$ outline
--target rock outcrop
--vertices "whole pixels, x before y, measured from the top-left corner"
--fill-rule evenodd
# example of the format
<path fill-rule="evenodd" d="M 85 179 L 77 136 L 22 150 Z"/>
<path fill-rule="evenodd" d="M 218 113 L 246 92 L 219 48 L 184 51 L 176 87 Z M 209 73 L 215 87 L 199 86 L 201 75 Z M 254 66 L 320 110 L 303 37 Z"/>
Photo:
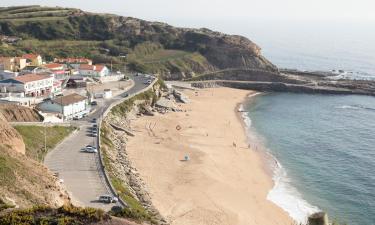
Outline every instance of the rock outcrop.
<path fill-rule="evenodd" d="M 38 122 L 42 121 L 42 117 L 35 111 L 33 109 L 13 104 L 0 104 L 0 112 L 8 122 Z"/>

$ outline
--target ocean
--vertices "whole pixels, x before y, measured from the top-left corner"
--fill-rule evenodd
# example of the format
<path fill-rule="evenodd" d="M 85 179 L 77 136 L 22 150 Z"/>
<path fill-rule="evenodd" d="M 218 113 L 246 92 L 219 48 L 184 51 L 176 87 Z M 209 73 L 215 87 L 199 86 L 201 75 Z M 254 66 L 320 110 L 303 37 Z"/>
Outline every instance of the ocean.
<path fill-rule="evenodd" d="M 375 97 L 347 95 L 322 95 L 279 93 L 271 93 L 257 96 L 243 105 L 248 112 L 243 115 L 249 127 L 250 137 L 260 142 L 258 147 L 271 156 L 269 162 L 274 171 L 275 187 L 268 193 L 268 198 L 288 212 L 296 221 L 305 222 L 307 215 L 320 210 L 326 211 L 331 219 L 351 225 L 375 225 Z M 369 23 L 282 23 L 281 24 L 248 23 L 246 31 L 242 30 L 242 34 L 249 37 L 262 47 L 263 53 L 268 59 L 279 67 L 311 71 L 321 71 L 344 70 L 345 72 L 338 74 L 338 78 L 369 80 L 375 80 L 375 31 Z"/>
<path fill-rule="evenodd" d="M 298 221 L 303 222 L 308 214 L 320 210 L 328 212 L 330 218 L 353 225 L 375 225 L 375 137 L 375 98 L 367 96 L 354 96 L 318 95 L 283 93 L 271 93 L 258 96 L 244 105 L 247 120 L 253 134 L 264 148 L 275 159 L 268 161 L 274 169 L 275 186 L 270 192 L 267 198 L 280 206 Z M 278 160 L 276 166 L 274 160 Z"/>

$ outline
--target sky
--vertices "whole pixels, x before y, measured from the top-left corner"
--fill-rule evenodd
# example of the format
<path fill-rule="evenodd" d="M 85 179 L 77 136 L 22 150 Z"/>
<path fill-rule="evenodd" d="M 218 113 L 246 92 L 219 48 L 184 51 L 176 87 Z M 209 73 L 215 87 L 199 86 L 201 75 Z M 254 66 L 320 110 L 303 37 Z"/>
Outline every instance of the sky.
<path fill-rule="evenodd" d="M 218 21 L 222 20 L 241 21 L 247 20 L 270 21 L 284 20 L 303 21 L 371 21 L 375 22 L 375 0 L 229 0 L 167 0 L 89 0 L 16 0 L 1 0 L 0 6 L 23 5 L 35 4 L 53 6 L 63 6 L 80 8 L 87 11 L 112 13 L 155 21 L 169 22 L 173 25 L 193 25 L 202 21 Z"/>

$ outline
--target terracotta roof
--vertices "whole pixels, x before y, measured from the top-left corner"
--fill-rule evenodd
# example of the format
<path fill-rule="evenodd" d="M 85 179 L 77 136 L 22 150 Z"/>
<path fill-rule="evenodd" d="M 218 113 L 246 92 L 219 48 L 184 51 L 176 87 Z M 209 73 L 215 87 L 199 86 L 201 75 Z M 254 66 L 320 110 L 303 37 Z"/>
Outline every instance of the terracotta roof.
<path fill-rule="evenodd" d="M 72 94 L 53 99 L 52 102 L 53 102 L 60 105 L 65 106 L 75 103 L 85 100 L 86 100 L 86 97 L 80 95 L 75 93 Z"/>
<path fill-rule="evenodd" d="M 49 63 L 51 64 L 46 64 L 42 66 L 49 69 L 54 69 L 58 68 L 63 67 L 63 65 L 58 63 Z"/>
<path fill-rule="evenodd" d="M 36 54 L 26 54 L 22 56 L 22 58 L 29 59 L 34 59 L 38 57 L 40 55 Z"/>
<path fill-rule="evenodd" d="M 79 68 L 81 70 L 91 70 L 99 72 L 103 70 L 105 66 L 103 65 L 93 65 L 81 64 Z"/>
<path fill-rule="evenodd" d="M 35 81 L 46 79 L 50 78 L 50 76 L 35 74 L 28 74 L 24 75 L 18 76 L 14 78 L 10 78 L 17 81 L 18 81 L 22 83 L 25 83 Z"/>
<path fill-rule="evenodd" d="M 92 60 L 85 58 L 61 58 L 59 59 L 55 59 L 55 62 L 66 63 L 78 63 L 87 64 L 92 63 Z"/>

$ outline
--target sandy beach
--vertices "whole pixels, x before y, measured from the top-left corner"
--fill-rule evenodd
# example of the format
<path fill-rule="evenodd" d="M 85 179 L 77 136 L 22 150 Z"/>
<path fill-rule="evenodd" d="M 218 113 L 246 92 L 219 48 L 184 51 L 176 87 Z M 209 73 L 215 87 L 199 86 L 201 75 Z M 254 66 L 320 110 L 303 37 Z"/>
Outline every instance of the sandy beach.
<path fill-rule="evenodd" d="M 196 225 L 200 224 L 215 225 L 256 225 L 290 225 L 294 222 L 282 209 L 266 199 L 267 194 L 273 185 L 271 177 L 265 169 L 265 163 L 260 153 L 250 149 L 246 134 L 237 110 L 237 105 L 253 92 L 249 91 L 224 88 L 198 90 L 197 94 L 193 91 L 183 91 L 190 99 L 191 103 L 180 105 L 185 112 L 173 112 L 162 115 L 158 114 L 152 117 L 146 116 L 132 121 L 132 127 L 135 131 L 135 137 L 130 137 L 127 149 L 130 159 L 146 183 L 155 206 L 172 225 Z M 185 156 L 189 157 L 188 161 L 183 160 Z"/>

